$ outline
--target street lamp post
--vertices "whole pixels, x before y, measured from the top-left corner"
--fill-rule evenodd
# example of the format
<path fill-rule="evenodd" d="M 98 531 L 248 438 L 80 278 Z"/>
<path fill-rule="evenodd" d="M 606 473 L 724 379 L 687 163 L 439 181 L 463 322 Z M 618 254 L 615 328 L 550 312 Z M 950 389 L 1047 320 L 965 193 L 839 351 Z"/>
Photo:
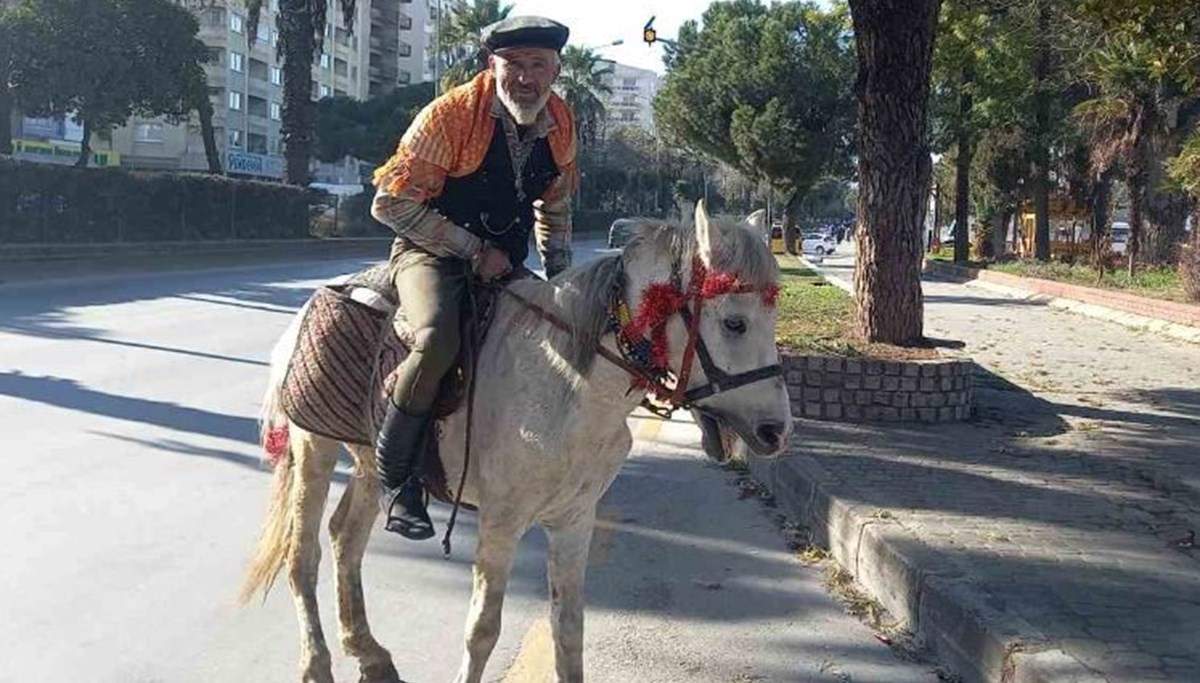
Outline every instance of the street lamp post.
<path fill-rule="evenodd" d="M 608 47 L 619 46 L 624 44 L 624 40 L 619 38 L 608 43 L 590 46 L 582 46 L 581 49 L 595 51 L 604 49 Z"/>

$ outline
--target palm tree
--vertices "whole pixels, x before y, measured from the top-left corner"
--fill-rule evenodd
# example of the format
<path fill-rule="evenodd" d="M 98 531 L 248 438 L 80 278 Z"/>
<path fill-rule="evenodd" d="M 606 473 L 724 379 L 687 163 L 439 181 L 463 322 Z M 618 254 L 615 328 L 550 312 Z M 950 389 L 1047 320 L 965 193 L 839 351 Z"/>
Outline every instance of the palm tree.
<path fill-rule="evenodd" d="M 605 114 L 605 107 L 601 96 L 611 94 L 612 90 L 605 79 L 615 71 L 613 63 L 603 59 L 593 50 L 576 46 L 567 46 L 562 54 L 562 71 L 557 82 L 556 87 L 575 115 L 578 134 L 581 145 L 586 146 L 594 142 Z"/>
<path fill-rule="evenodd" d="M 1166 259 L 1181 233 L 1187 208 L 1181 193 L 1163 189 L 1165 174 L 1164 160 L 1181 145 L 1187 117 L 1180 111 L 1196 107 L 1196 98 L 1188 96 L 1185 90 L 1155 62 L 1156 55 L 1144 45 L 1135 41 L 1109 40 L 1089 53 L 1088 73 L 1096 96 L 1076 106 L 1076 116 L 1090 143 L 1094 173 L 1099 176 L 1119 166 L 1124 169 L 1130 197 L 1128 268 L 1132 275 L 1141 249 L 1146 246 L 1146 259 L 1157 264 Z M 1144 223 L 1150 230 L 1143 232 Z"/>
<path fill-rule="evenodd" d="M 440 42 L 440 53 L 438 57 L 444 70 L 440 82 L 443 92 L 468 81 L 483 68 L 481 53 L 482 32 L 488 26 L 507 17 L 513 9 L 512 4 L 502 4 L 500 0 L 475 0 L 469 3 L 465 2 L 458 3 L 439 20 Z"/>
<path fill-rule="evenodd" d="M 285 160 L 284 183 L 307 186 L 309 178 L 309 163 L 314 136 L 316 106 L 311 97 L 311 71 L 314 57 L 322 44 L 327 21 L 325 0 L 280 0 L 276 25 L 279 31 L 277 53 L 283 60 L 283 97 L 281 117 L 281 138 L 283 142 Z M 252 42 L 255 38 L 264 0 L 246 0 L 248 16 L 247 37 Z M 352 30 L 356 7 L 356 0 L 337 0 L 347 27 Z"/>

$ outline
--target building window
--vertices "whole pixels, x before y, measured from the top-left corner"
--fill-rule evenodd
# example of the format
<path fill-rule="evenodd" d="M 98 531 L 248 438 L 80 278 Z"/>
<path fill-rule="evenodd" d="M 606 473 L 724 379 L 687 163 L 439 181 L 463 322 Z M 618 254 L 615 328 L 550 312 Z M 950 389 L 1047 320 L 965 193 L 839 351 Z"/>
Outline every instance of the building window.
<path fill-rule="evenodd" d="M 230 13 L 230 30 L 239 34 L 244 33 L 244 19 L 239 13 Z"/>
<path fill-rule="evenodd" d="M 229 147 L 232 148 L 241 149 L 244 143 L 243 136 L 243 132 L 240 130 L 228 130 L 228 137 Z"/>
<path fill-rule="evenodd" d="M 321 98 L 325 98 L 331 96 L 331 91 L 330 87 L 325 85 L 321 85 L 319 91 Z"/>
<path fill-rule="evenodd" d="M 268 145 L 268 150 L 270 154 L 277 155 L 281 153 L 281 149 L 280 138 L 273 137 L 269 138 Z"/>
<path fill-rule="evenodd" d="M 282 85 L 282 71 L 280 67 L 271 66 L 270 69 L 270 82 L 275 85 Z"/>
<path fill-rule="evenodd" d="M 256 36 L 257 40 L 264 43 L 268 41 L 270 37 L 270 30 L 264 22 L 260 20 L 260 22 L 257 27 Z"/>
<path fill-rule="evenodd" d="M 229 109 L 234 110 L 241 111 L 243 103 L 241 92 L 231 90 L 229 93 Z"/>
<path fill-rule="evenodd" d="M 244 71 L 244 56 L 240 53 L 231 51 L 229 54 L 229 64 L 232 71 L 240 73 Z"/>
<path fill-rule="evenodd" d="M 141 123 L 136 126 L 135 133 L 135 141 L 143 143 L 160 143 L 164 141 L 162 136 L 163 130 L 162 124 L 156 123 Z"/>
<path fill-rule="evenodd" d="M 277 47 L 279 43 L 279 39 L 280 39 L 278 30 L 272 28 L 271 33 L 271 43 L 272 47 Z"/>
<path fill-rule="evenodd" d="M 351 80 L 357 82 L 358 78 L 358 67 L 353 65 L 350 68 L 350 76 Z"/>
<path fill-rule="evenodd" d="M 269 118 L 273 120 L 281 120 L 281 104 L 277 102 L 269 102 Z"/>
<path fill-rule="evenodd" d="M 220 27 L 224 25 L 225 17 L 224 9 L 220 8 L 210 8 L 204 11 L 204 15 L 205 23 L 209 26 L 216 27 Z"/>
<path fill-rule="evenodd" d="M 331 62 L 330 54 L 322 52 L 320 56 L 320 67 L 324 69 L 330 68 Z"/>
<path fill-rule="evenodd" d="M 404 57 L 408 57 L 412 55 L 412 45 L 405 43 L 401 43 L 399 46 L 399 56 Z"/>

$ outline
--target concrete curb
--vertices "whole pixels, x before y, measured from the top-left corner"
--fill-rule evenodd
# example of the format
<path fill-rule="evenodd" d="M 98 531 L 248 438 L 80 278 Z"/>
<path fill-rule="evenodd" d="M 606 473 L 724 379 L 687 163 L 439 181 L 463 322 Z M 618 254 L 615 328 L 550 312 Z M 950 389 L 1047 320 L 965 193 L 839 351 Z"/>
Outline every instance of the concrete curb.
<path fill-rule="evenodd" d="M 1004 604 L 972 584 L 970 578 L 895 522 L 875 515 L 875 511 L 833 493 L 837 481 L 812 457 L 794 451 L 774 461 L 748 457 L 751 474 L 771 491 L 785 513 L 814 531 L 814 542 L 828 548 L 836 561 L 853 575 L 860 585 L 938 654 L 945 663 L 968 683 L 1038 683 L 1045 682 L 1100 683 L 1107 680 L 1091 672 L 1076 659 L 1052 645 L 1051 641 L 1024 620 L 1001 611 L 993 605 Z"/>

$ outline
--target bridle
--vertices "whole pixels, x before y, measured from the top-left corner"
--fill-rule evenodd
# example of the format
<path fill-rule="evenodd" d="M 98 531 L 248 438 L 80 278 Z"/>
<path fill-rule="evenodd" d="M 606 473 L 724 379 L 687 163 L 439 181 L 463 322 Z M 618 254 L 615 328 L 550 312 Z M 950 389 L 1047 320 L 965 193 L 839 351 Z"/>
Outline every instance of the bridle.
<path fill-rule="evenodd" d="M 717 367 L 699 330 L 701 315 L 705 301 L 728 294 L 759 293 L 765 305 L 774 306 L 778 293 L 776 285 L 757 286 L 743 282 L 728 273 L 710 272 L 698 256 L 693 259 L 691 277 L 686 291 L 682 285 L 682 256 L 677 256 L 673 262 L 670 282 L 653 283 L 644 291 L 636 313 L 630 315 L 624 289 L 624 272 L 619 272 L 614 284 L 608 313 L 610 330 L 616 338 L 617 354 L 602 345 L 596 348 L 599 355 L 631 375 L 630 391 L 646 389 L 655 399 L 643 402 L 643 406 L 658 415 L 668 418 L 675 410 L 694 408 L 696 403 L 721 393 L 779 376 L 783 370 L 778 363 L 740 373 L 730 374 Z M 676 313 L 681 317 L 687 330 L 683 359 L 678 374 L 668 368 L 669 353 L 666 344 L 666 325 Z M 502 291 L 559 329 L 572 334 L 571 327 L 554 313 L 505 287 Z M 702 386 L 687 389 L 694 365 L 697 358 L 708 382 Z M 623 259 L 618 255 L 618 268 L 623 271 Z"/>

